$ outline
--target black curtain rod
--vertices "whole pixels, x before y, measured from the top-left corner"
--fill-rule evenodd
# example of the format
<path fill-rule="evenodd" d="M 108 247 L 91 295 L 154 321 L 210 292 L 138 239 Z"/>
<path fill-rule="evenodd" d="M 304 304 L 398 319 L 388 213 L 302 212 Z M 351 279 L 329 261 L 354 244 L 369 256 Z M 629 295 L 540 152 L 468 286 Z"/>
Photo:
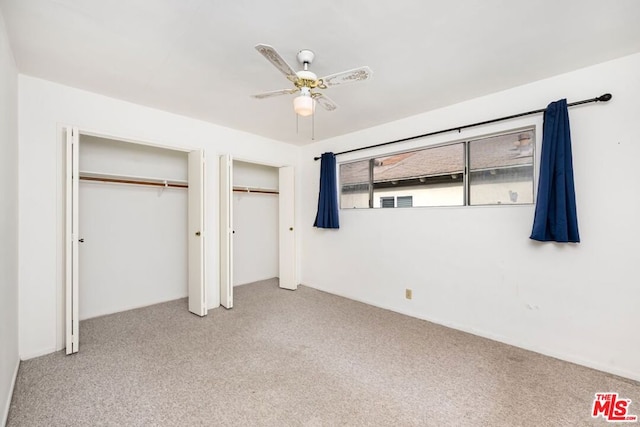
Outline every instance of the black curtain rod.
<path fill-rule="evenodd" d="M 489 124 L 516 118 L 535 114 L 542 113 L 547 109 L 545 108 L 535 110 L 485 121 L 465 125 L 423 134 L 378 144 L 362 147 L 335 153 L 335 155 L 340 155 L 363 150 L 374 148 L 407 141 L 454 131 L 460 132 L 464 129 Z M 580 101 L 569 103 L 568 107 L 597 102 L 606 102 L 612 99 L 612 96 L 609 92 L 598 97 Z M 315 162 L 322 157 L 314 157 Z"/>

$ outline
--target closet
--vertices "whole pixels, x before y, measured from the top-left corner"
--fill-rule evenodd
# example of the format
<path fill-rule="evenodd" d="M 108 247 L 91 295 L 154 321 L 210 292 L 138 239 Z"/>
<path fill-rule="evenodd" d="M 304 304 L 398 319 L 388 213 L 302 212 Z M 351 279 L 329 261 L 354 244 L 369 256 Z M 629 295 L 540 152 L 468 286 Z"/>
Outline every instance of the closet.
<path fill-rule="evenodd" d="M 80 320 L 180 298 L 187 297 L 187 153 L 90 136 L 80 135 L 79 230 L 80 241 L 79 278 L 81 285 L 79 293 L 79 316 Z"/>
<path fill-rule="evenodd" d="M 239 285 L 278 276 L 280 288 L 297 290 L 295 215 L 295 175 L 293 166 L 274 167 L 245 161 L 235 160 L 229 155 L 221 155 L 220 160 L 219 178 L 220 190 L 220 297 L 221 305 L 228 309 L 233 308 L 233 287 Z"/>
<path fill-rule="evenodd" d="M 279 262 L 278 221 L 278 168 L 233 160 L 233 236 L 234 240 L 233 249 L 234 260 L 233 273 L 233 286 L 236 286 L 270 278 L 278 277 Z"/>
<path fill-rule="evenodd" d="M 78 321 L 189 296 L 189 310 L 201 316 L 206 314 L 206 301 L 203 260 L 203 156 L 201 151 L 187 151 L 130 142 L 81 133 L 77 128 L 66 128 L 67 157 L 66 234 L 66 300 L 67 354 L 78 352 Z"/>

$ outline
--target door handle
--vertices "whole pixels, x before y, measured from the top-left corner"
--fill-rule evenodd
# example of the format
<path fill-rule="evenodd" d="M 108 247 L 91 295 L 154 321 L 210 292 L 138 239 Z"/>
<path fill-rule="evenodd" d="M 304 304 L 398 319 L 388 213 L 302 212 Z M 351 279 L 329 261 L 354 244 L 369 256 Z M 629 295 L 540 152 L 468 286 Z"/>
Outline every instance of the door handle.
<path fill-rule="evenodd" d="M 77 241 L 80 243 L 84 243 L 84 238 L 81 238 Z"/>
<path fill-rule="evenodd" d="M 199 232 L 198 230 L 195 234 L 196 236 L 200 236 L 201 234 L 200 230 Z"/>
<path fill-rule="evenodd" d="M 289 230 L 292 231 L 293 231 L 293 227 L 290 227 Z"/>

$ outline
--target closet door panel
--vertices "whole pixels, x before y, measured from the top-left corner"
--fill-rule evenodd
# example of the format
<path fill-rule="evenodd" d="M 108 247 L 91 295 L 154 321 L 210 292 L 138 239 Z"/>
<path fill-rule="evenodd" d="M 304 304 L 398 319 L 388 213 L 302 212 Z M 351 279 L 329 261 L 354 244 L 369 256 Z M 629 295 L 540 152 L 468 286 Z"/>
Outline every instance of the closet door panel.
<path fill-rule="evenodd" d="M 297 289 L 296 266 L 296 237 L 294 224 L 295 220 L 294 172 L 294 168 L 289 166 L 279 168 L 279 285 L 281 288 L 293 290 Z"/>
<path fill-rule="evenodd" d="M 189 235 L 188 242 L 188 299 L 189 311 L 199 316 L 207 315 L 204 261 L 204 157 L 202 150 L 196 150 L 188 153 L 188 231 Z"/>
<path fill-rule="evenodd" d="M 78 128 L 70 127 L 65 127 L 66 141 L 66 194 L 65 225 L 65 313 L 66 335 L 66 355 L 78 352 L 79 344 L 79 319 L 78 296 L 79 278 L 78 257 L 78 238 L 79 210 L 78 206 L 79 190 L 79 133 Z"/>
<path fill-rule="evenodd" d="M 221 305 L 228 309 L 233 308 L 233 205 L 232 201 L 233 181 L 233 161 L 230 155 L 224 155 L 220 157 L 220 291 Z"/>

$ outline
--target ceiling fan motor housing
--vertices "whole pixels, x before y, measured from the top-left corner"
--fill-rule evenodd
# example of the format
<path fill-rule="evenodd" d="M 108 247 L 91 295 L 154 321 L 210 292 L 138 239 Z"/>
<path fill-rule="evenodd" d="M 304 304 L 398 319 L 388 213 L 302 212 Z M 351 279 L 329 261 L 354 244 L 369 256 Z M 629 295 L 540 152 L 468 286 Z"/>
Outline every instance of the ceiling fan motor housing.
<path fill-rule="evenodd" d="M 318 80 L 316 74 L 310 71 L 306 70 L 301 70 L 296 73 L 297 77 L 302 80 L 314 81 Z"/>
<path fill-rule="evenodd" d="M 305 66 L 305 71 L 306 69 L 306 65 L 310 64 L 314 61 L 315 55 L 313 51 L 306 49 L 303 50 L 299 51 L 297 55 L 297 59 L 301 64 Z"/>

